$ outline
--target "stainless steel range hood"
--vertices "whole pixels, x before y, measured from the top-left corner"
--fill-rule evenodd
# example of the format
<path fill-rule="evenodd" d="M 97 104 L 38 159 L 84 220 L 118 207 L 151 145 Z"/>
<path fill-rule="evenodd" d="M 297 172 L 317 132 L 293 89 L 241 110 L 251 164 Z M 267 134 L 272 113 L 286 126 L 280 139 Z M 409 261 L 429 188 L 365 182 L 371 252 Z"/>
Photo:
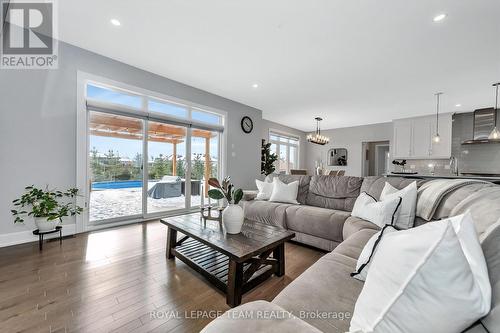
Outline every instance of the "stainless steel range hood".
<path fill-rule="evenodd" d="M 486 108 L 482 109 L 474 110 L 473 125 L 473 138 L 462 143 L 463 145 L 472 144 L 479 144 L 500 143 L 500 140 L 498 139 L 493 140 L 488 138 L 489 135 L 495 126 L 495 119 L 497 115 L 495 109 L 496 108 Z"/>

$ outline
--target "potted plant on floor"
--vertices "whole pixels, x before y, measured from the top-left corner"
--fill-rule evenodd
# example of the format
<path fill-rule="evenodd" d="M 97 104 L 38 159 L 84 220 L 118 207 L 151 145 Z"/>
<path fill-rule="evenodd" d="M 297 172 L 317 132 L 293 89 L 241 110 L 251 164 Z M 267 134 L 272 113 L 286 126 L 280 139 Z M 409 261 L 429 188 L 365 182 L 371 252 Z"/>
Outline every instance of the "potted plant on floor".
<path fill-rule="evenodd" d="M 19 223 L 24 222 L 23 216 L 33 216 L 36 225 L 40 232 L 44 232 L 54 230 L 58 223 L 62 222 L 62 218 L 68 216 L 73 216 L 81 213 L 83 209 L 75 204 L 73 199 L 77 194 L 79 189 L 71 188 L 64 192 L 57 190 L 41 189 L 32 185 L 25 188 L 25 193 L 19 198 L 14 200 L 13 203 L 16 209 L 10 210 L 15 218 L 14 223 Z"/>
<path fill-rule="evenodd" d="M 210 186 L 215 188 L 208 191 L 208 196 L 212 199 L 217 200 L 226 199 L 229 205 L 222 211 L 222 220 L 227 233 L 232 234 L 238 234 L 241 230 L 244 219 L 243 209 L 238 204 L 243 197 L 243 193 L 242 189 L 234 189 L 234 185 L 230 182 L 230 177 L 225 177 L 222 182 L 222 184 L 215 178 L 210 178 L 208 182 Z"/>

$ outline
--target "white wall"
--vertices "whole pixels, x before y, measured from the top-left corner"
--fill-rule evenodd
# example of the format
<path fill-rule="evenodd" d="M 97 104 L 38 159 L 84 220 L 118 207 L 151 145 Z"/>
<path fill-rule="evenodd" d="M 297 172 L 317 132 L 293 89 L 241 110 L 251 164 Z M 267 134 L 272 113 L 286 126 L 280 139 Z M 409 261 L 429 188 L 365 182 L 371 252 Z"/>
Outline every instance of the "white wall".
<path fill-rule="evenodd" d="M 303 169 L 307 167 L 306 163 L 307 157 L 307 148 L 306 133 L 302 131 L 286 126 L 264 119 L 262 121 L 262 139 L 265 139 L 267 143 L 269 140 L 269 130 L 272 129 L 291 134 L 300 137 L 299 150 L 299 164 L 298 168 Z"/>
<path fill-rule="evenodd" d="M 343 128 L 327 130 L 322 130 L 322 134 L 330 138 L 330 144 L 322 146 L 314 144 L 308 143 L 306 150 L 307 154 L 306 161 L 306 166 L 310 174 L 314 174 L 315 166 L 315 161 L 321 159 L 326 169 L 342 169 L 346 171 L 346 175 L 353 176 L 362 176 L 362 143 L 373 141 L 392 141 L 393 131 L 393 126 L 390 121 L 389 123 L 384 123 L 361 126 Z M 348 152 L 348 159 L 347 166 L 327 167 L 327 151 L 332 148 L 346 148 Z"/>
<path fill-rule="evenodd" d="M 28 219 L 25 225 L 20 224 L 14 225 L 10 211 L 12 207 L 12 200 L 20 195 L 26 185 L 34 184 L 40 186 L 49 185 L 60 188 L 75 186 L 76 178 L 76 114 L 77 74 L 78 70 L 128 84 L 190 101 L 228 112 L 227 131 L 227 174 L 231 176 L 236 186 L 247 188 L 253 185 L 255 179 L 260 173 L 260 152 L 262 127 L 262 115 L 261 111 L 128 65 L 61 42 L 59 46 L 59 70 L 0 70 L 0 244 L 13 237 L 11 233 L 20 233 L 15 237 L 24 239 L 34 228 L 33 222 Z M 250 134 L 243 133 L 240 126 L 241 118 L 246 115 L 254 119 L 254 131 Z M 74 219 L 68 219 L 67 223 L 74 223 Z"/>

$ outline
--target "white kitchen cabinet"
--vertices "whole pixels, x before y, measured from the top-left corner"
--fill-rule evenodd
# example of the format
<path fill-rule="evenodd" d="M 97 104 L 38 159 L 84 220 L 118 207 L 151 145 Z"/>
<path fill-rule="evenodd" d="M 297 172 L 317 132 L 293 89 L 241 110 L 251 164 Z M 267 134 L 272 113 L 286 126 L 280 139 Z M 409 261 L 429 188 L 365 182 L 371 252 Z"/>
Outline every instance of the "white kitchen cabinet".
<path fill-rule="evenodd" d="M 431 132 L 431 121 L 430 117 L 421 117 L 413 119 L 413 148 L 412 153 L 410 156 L 414 158 L 426 158 L 430 157 L 432 136 L 435 134 Z"/>
<path fill-rule="evenodd" d="M 451 154 L 452 115 L 448 113 L 439 116 L 439 133 L 441 139 L 439 143 L 435 143 L 432 139 L 436 132 L 436 116 L 431 116 L 419 117 L 397 120 L 393 121 L 394 130 L 393 151 L 394 158 L 399 159 L 434 159 L 449 158 Z"/>
<path fill-rule="evenodd" d="M 394 122 L 394 141 L 393 145 L 394 149 L 394 158 L 404 158 L 411 155 L 412 135 L 412 120 L 398 120 Z"/>

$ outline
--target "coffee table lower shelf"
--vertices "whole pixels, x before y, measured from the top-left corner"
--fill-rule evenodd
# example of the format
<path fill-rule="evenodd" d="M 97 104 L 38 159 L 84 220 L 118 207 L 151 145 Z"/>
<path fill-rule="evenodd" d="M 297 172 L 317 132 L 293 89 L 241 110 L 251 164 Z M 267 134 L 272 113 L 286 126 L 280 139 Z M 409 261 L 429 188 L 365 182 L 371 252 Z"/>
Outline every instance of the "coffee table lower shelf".
<path fill-rule="evenodd" d="M 241 263 L 232 261 L 228 256 L 194 239 L 189 238 L 186 236 L 175 244 L 177 246 L 170 248 L 170 254 L 176 257 L 205 277 L 210 282 L 220 290 L 227 295 L 227 304 L 233 307 L 240 304 L 242 294 L 250 290 L 274 274 L 281 276 L 279 268 L 279 261 L 273 257 L 267 258 L 270 253 L 278 251 L 283 251 L 283 249 L 275 249 L 264 256 L 254 257 L 247 261 Z"/>

